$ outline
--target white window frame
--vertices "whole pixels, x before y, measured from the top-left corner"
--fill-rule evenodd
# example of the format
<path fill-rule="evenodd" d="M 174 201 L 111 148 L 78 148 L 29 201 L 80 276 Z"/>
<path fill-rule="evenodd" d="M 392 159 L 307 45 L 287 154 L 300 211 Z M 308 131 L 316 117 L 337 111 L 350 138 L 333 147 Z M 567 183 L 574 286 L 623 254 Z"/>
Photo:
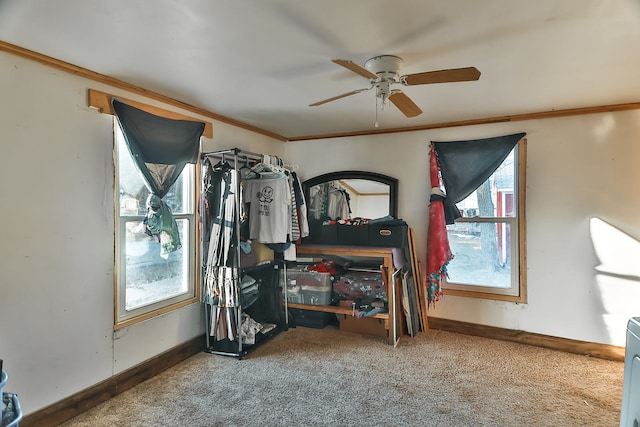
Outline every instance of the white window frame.
<path fill-rule="evenodd" d="M 200 297 L 197 281 L 197 267 L 196 263 L 198 247 L 196 231 L 197 218 L 195 213 L 198 200 L 198 196 L 196 192 L 198 175 L 198 167 L 188 164 L 183 172 L 191 173 L 191 179 L 185 182 L 186 190 L 192 195 L 184 202 L 188 208 L 187 213 L 174 213 L 174 217 L 179 224 L 183 220 L 188 220 L 187 235 L 182 234 L 182 250 L 188 255 L 185 268 L 188 269 L 187 290 L 179 295 L 128 310 L 126 308 L 126 280 L 125 276 L 126 254 L 124 248 L 126 240 L 126 223 L 130 221 L 140 221 L 144 220 L 144 215 L 122 215 L 120 208 L 118 143 L 125 143 L 121 129 L 114 118 L 113 136 L 114 144 L 113 156 L 114 160 L 115 234 L 115 262 L 114 289 L 114 329 L 117 330 L 131 325 L 181 308 L 199 301 Z"/>
<path fill-rule="evenodd" d="M 516 207 L 516 213 L 514 217 L 465 217 L 457 219 L 455 223 L 505 223 L 510 225 L 511 270 L 511 287 L 495 287 L 490 284 L 482 285 L 471 285 L 460 283 L 450 282 L 448 278 L 444 278 L 442 288 L 445 295 L 454 295 L 475 298 L 508 301 L 519 303 L 527 303 L 526 274 L 526 237 L 525 216 L 526 160 L 526 139 L 522 138 L 515 148 L 514 157 L 517 161 L 514 180 L 514 203 Z M 450 263 L 455 262 L 455 257 Z"/>

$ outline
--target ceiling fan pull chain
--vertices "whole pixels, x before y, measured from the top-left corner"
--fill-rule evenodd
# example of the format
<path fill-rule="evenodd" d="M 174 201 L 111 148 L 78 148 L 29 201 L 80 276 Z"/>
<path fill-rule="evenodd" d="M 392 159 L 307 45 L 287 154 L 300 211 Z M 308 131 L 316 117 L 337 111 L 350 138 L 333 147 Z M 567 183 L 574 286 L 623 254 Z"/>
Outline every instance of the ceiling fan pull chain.
<path fill-rule="evenodd" d="M 379 127 L 378 118 L 378 98 L 376 95 L 375 113 L 375 122 L 374 127 L 377 128 Z"/>

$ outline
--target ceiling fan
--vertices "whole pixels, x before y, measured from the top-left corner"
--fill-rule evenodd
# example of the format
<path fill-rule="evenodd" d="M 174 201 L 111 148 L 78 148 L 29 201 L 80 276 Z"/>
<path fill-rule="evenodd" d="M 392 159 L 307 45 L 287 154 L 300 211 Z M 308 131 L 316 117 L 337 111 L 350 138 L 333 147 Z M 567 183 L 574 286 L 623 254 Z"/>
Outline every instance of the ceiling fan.
<path fill-rule="evenodd" d="M 399 74 L 403 62 L 401 58 L 393 55 L 380 55 L 367 60 L 363 67 L 350 60 L 334 59 L 333 62 L 350 70 L 370 80 L 370 87 L 352 91 L 311 104 L 308 106 L 317 106 L 349 96 L 376 88 L 376 100 L 380 99 L 383 107 L 387 100 L 391 101 L 406 117 L 414 117 L 420 115 L 422 111 L 408 96 L 398 89 L 393 89 L 391 85 L 400 84 L 405 86 L 478 80 L 481 74 L 479 70 L 474 67 L 470 67 L 432 71 L 403 75 Z"/>

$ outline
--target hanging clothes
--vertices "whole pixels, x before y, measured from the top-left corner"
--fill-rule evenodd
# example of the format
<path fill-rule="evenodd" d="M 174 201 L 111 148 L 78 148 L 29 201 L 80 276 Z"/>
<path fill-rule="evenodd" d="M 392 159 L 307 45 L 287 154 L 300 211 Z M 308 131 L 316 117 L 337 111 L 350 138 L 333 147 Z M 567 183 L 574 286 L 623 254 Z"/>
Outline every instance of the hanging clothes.
<path fill-rule="evenodd" d="M 291 212 L 292 196 L 288 178 L 283 173 L 282 177 L 248 179 L 244 183 L 245 202 L 249 204 L 249 225 L 250 233 L 249 238 L 264 243 L 288 243 L 291 227 Z"/>
<path fill-rule="evenodd" d="M 344 188 L 341 187 L 338 183 L 334 181 L 328 186 L 330 187 L 328 195 L 327 210 L 327 214 L 331 220 L 345 220 L 350 218 L 350 197 Z"/>
<path fill-rule="evenodd" d="M 326 217 L 328 199 L 328 195 L 329 189 L 328 183 L 322 183 L 311 188 L 311 193 L 310 195 L 311 199 L 309 207 L 309 212 L 313 220 L 320 220 L 324 217 Z"/>
<path fill-rule="evenodd" d="M 290 213 L 291 222 L 290 229 L 290 241 L 294 243 L 301 239 L 301 231 L 299 221 L 299 217 L 298 213 L 297 206 L 296 196 L 294 188 L 294 179 L 292 174 L 288 172 L 287 177 L 289 182 L 290 196 L 291 196 Z"/>
<path fill-rule="evenodd" d="M 251 250 L 251 240 L 269 245 L 281 246 L 283 250 L 293 247 L 292 242 L 308 236 L 309 228 L 302 210 L 306 211 L 301 185 L 296 175 L 285 168 L 281 159 L 273 156 L 263 156 L 262 160 L 250 167 L 248 156 L 242 166 L 238 166 L 238 153 L 234 152 L 234 167 L 224 161 L 224 153 L 213 153 L 203 161 L 203 187 L 202 192 L 203 226 L 203 301 L 211 306 L 206 311 L 210 316 L 207 323 L 208 335 L 218 340 L 237 340 L 250 345 L 255 338 L 256 325 L 243 311 L 251 306 L 250 311 L 259 310 L 262 300 L 259 280 L 252 279 L 242 267 L 241 259 L 245 250 Z M 220 162 L 214 165 L 211 158 L 223 158 Z M 266 328 L 258 331 L 266 333 Z"/>
<path fill-rule="evenodd" d="M 233 244 L 233 239 L 235 231 L 236 210 L 237 200 L 240 195 L 238 192 L 237 171 L 226 163 L 220 163 L 213 167 L 214 173 L 212 177 L 211 184 L 209 189 L 217 199 L 211 203 L 213 208 L 210 212 L 211 227 L 211 231 L 209 235 L 209 244 L 207 265 L 224 266 L 228 266 L 235 263 L 230 258 L 230 250 Z"/>
<path fill-rule="evenodd" d="M 299 235 L 297 239 L 291 239 L 296 243 L 300 243 L 302 238 L 309 236 L 309 228 L 307 216 L 307 205 L 300 181 L 296 173 L 292 171 L 291 176 L 295 202 L 292 206 L 293 210 L 291 214 L 297 216 L 297 222 L 299 229 Z"/>
<path fill-rule="evenodd" d="M 237 309 L 239 302 L 238 294 L 239 268 L 236 253 L 230 249 L 235 248 L 235 223 L 237 216 L 236 207 L 240 196 L 237 171 L 227 163 L 222 161 L 213 166 L 207 157 L 204 162 L 203 184 L 203 199 L 205 211 L 203 217 L 203 226 L 206 230 L 203 234 L 203 245 L 206 249 L 206 265 L 204 271 L 203 301 L 211 305 L 210 316 L 210 335 L 215 336 L 218 340 L 225 339 L 233 340 L 237 335 Z"/>
<path fill-rule="evenodd" d="M 329 220 L 345 220 L 350 218 L 351 211 L 350 206 L 350 197 L 346 190 L 339 185 L 335 180 L 327 183 L 319 184 L 317 189 L 313 195 L 310 207 L 313 219 L 322 221 Z"/>

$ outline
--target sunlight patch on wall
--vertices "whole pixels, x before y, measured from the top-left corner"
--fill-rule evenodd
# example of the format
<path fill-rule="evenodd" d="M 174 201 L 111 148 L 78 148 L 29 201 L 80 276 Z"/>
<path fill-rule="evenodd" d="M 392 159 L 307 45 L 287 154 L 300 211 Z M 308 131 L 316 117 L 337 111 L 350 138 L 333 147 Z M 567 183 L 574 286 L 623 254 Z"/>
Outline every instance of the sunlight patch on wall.
<path fill-rule="evenodd" d="M 612 132 L 616 125 L 614 115 L 610 113 L 605 115 L 604 115 L 597 125 L 594 128 L 594 134 L 597 138 L 598 142 L 604 142 L 606 137 Z"/>
<path fill-rule="evenodd" d="M 640 242 L 627 234 L 598 218 L 590 218 L 590 232 L 594 248 L 600 264 L 595 267 L 597 284 L 604 310 L 603 321 L 607 329 L 613 345 L 624 346 L 626 342 L 626 328 L 629 318 L 640 316 L 640 261 Z"/>

